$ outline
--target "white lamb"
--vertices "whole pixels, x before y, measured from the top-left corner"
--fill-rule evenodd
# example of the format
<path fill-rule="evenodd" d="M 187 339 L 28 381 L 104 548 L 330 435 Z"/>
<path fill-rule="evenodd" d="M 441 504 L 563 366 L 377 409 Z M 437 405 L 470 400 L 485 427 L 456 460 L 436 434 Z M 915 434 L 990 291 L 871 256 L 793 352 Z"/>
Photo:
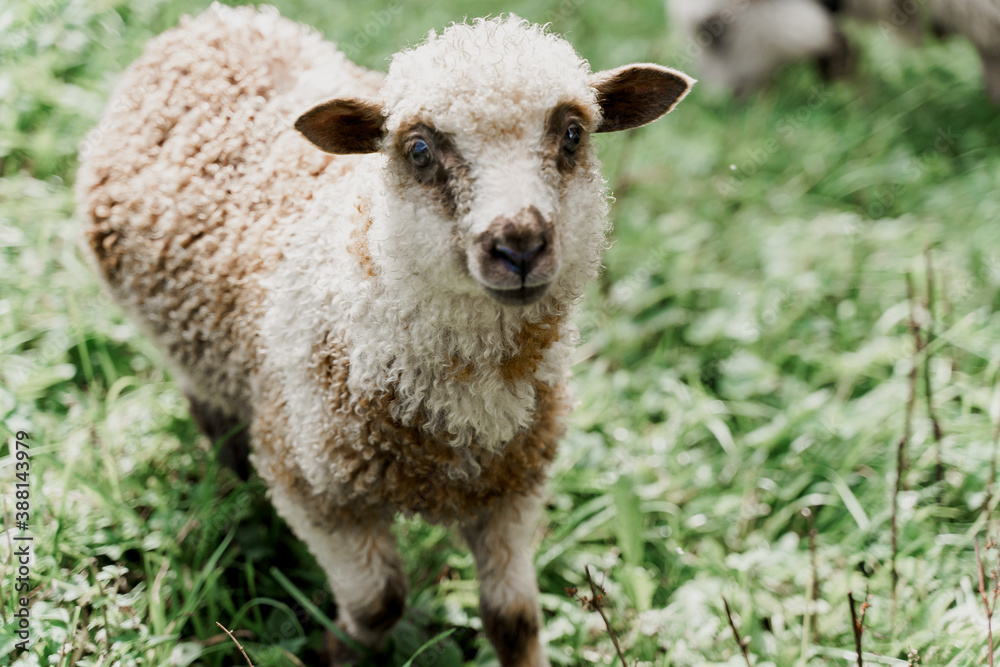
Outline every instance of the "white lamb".
<path fill-rule="evenodd" d="M 606 187 L 589 135 L 641 126 L 672 110 L 694 83 L 680 72 L 647 63 L 593 74 L 567 42 L 514 16 L 456 25 L 395 56 L 386 77 L 358 68 L 315 33 L 269 12 L 215 7 L 157 38 L 123 76 L 102 122 L 85 143 L 77 191 L 90 248 L 112 292 L 167 352 L 202 428 L 213 437 L 248 423 L 252 462 L 269 487 L 273 503 L 326 570 L 345 632 L 365 646 L 377 648 L 403 612 L 408 582 L 389 527 L 396 512 L 418 513 L 432 521 L 457 522 L 469 543 L 480 575 L 482 624 L 503 665 L 546 665 L 530 544 L 546 477 L 568 408 L 568 358 L 577 336 L 570 319 L 586 283 L 598 270 L 608 231 Z M 336 665 L 357 659 L 343 646 Z"/>

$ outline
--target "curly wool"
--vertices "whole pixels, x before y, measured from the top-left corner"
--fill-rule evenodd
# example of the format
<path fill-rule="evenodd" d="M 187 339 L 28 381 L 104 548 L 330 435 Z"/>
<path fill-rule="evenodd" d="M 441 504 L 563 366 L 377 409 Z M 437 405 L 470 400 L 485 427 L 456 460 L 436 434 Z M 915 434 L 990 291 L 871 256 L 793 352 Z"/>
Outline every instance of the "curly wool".
<path fill-rule="evenodd" d="M 333 159 L 305 142 L 291 124 L 302 109 L 328 96 L 376 94 L 383 77 L 355 66 L 315 32 L 276 16 L 275 11 L 217 6 L 150 41 L 143 56 L 124 73 L 101 122 L 83 141 L 77 187 L 79 210 L 91 223 L 84 236 L 114 296 L 160 345 L 184 386 L 201 398 L 247 421 L 251 415 L 253 371 L 260 366 L 259 322 L 265 305 L 259 278 L 272 271 L 280 260 L 282 238 L 314 195 L 319 181 L 347 174 L 359 160 L 352 157 Z"/>
<path fill-rule="evenodd" d="M 306 481 L 322 493 L 341 471 L 345 449 L 326 444 L 339 425 L 329 414 L 309 363 L 318 340 L 344 332 L 351 372 L 346 380 L 352 401 L 381 402 L 393 420 L 457 447 L 478 447 L 495 453 L 536 421 L 537 383 L 560 386 L 568 373 L 568 361 L 578 336 L 570 318 L 587 282 L 597 274 L 608 228 L 606 187 L 595 157 L 579 170 L 578 185 L 559 219 L 564 265 L 547 295 L 536 304 L 513 310 L 486 296 L 440 254 L 447 245 L 449 230 L 431 222 L 413 224 L 423 217 L 400 192 L 382 191 L 381 184 L 396 185 L 382 156 L 374 156 L 349 177 L 327 185 L 305 211 L 284 249 L 286 260 L 267 281 L 272 303 L 262 325 L 275 381 L 282 383 L 297 442 L 294 453 Z M 508 157 L 484 158 L 490 150 L 502 152 L 514 139 L 503 124 L 543 127 L 545 115 L 557 100 L 574 100 L 590 112 L 593 125 L 601 118 L 594 91 L 587 83 L 588 66 L 565 42 L 515 17 L 454 25 L 417 48 L 396 57 L 385 80 L 380 98 L 388 114 L 389 144 L 402 116 L 441 128 L 477 128 L 476 132 L 455 131 L 455 141 L 472 163 L 500 163 Z M 489 89 L 524 84 L 537 98 L 521 94 L 519 114 Z M 467 479 L 479 475 L 477 460 L 465 456 L 447 467 L 450 478 Z M 502 78 L 485 82 L 468 62 L 475 57 L 488 63 L 506 63 Z M 518 60 L 521 49 L 538 56 L 551 46 L 556 67 L 521 67 Z M 450 48 L 464 49 L 463 70 L 452 72 L 456 62 L 442 55 Z M 495 178 L 475 172 L 478 187 L 495 187 Z M 349 224 L 331 230 L 330 219 L 346 219 Z M 518 193 L 511 187 L 502 196 L 510 200 Z M 411 94 L 421 102 L 409 102 L 403 95 Z"/>
<path fill-rule="evenodd" d="M 476 19 L 470 24 L 454 24 L 439 35 L 433 29 L 419 46 L 394 54 L 382 92 L 382 100 L 390 118 L 389 131 L 396 130 L 401 120 L 432 115 L 440 131 L 466 135 L 509 129 L 541 107 L 548 110 L 564 99 L 590 100 L 589 110 L 595 117 L 600 114 L 589 85 L 590 67 L 565 40 L 515 15 L 503 19 Z M 490 86 L 482 86 L 484 77 L 490 82 Z M 496 126 L 507 121 L 508 127 Z"/>
<path fill-rule="evenodd" d="M 566 42 L 515 17 L 452 26 L 422 46 L 396 56 L 387 78 L 357 67 L 312 31 L 269 13 L 216 6 L 150 42 L 144 55 L 126 71 L 101 124 L 87 140 L 77 188 L 82 212 L 91 221 L 85 237 L 113 293 L 162 346 L 187 392 L 251 423 L 255 465 L 269 484 L 290 488 L 332 520 L 393 508 L 445 521 L 465 516 L 509 493 L 528 492 L 542 484 L 571 401 L 564 383 L 577 334 L 569 319 L 607 244 L 607 192 L 596 158 L 581 150 L 581 163 L 559 220 L 564 266 L 546 296 L 531 306 L 511 310 L 457 279 L 440 256 L 442 234 L 413 223 L 420 215 L 388 197 L 394 182 L 383 155 L 331 156 L 316 150 L 291 127 L 298 113 L 330 97 L 380 99 L 389 115 L 389 141 L 398 119 L 423 119 L 454 132 L 464 155 L 487 156 L 512 140 L 531 143 L 539 138 L 504 134 L 544 124 L 545 115 L 556 102 L 571 100 L 586 112 L 590 130 L 601 120 L 587 65 Z M 487 86 L 474 69 L 488 63 L 503 69 Z M 531 67 L 519 67 L 514 53 L 530 53 Z"/>
<path fill-rule="evenodd" d="M 516 436 L 499 454 L 477 447 L 452 447 L 444 435 L 428 434 L 425 428 L 405 427 L 389 416 L 385 395 L 375 400 L 355 400 L 346 387 L 349 367 L 342 340 L 332 339 L 318 345 L 308 365 L 317 382 L 327 429 L 312 451 L 313 462 L 302 465 L 302 457 L 289 457 L 290 438 L 299 432 L 277 383 L 273 383 L 254 425 L 253 435 L 259 450 L 260 473 L 268 480 L 300 494 L 300 502 L 317 508 L 324 525 L 343 525 L 389 518 L 393 513 L 420 514 L 425 520 L 443 522 L 469 518 L 478 510 L 513 494 L 529 493 L 545 484 L 547 468 L 554 458 L 569 404 L 565 386 L 536 383 L 537 397 L 531 427 Z M 320 484 L 313 478 L 316 471 L 323 472 Z"/>

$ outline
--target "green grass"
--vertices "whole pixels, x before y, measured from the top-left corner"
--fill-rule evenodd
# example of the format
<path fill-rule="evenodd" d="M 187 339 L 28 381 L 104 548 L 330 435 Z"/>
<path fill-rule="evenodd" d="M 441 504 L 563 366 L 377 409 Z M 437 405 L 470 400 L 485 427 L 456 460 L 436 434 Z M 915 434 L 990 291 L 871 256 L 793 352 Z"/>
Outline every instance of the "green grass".
<path fill-rule="evenodd" d="M 606 587 L 606 609 L 629 659 L 644 665 L 745 665 L 722 608 L 726 596 L 754 665 L 844 665 L 856 662 L 847 593 L 869 601 L 863 638 L 866 664 L 979 665 L 986 663 L 987 630 L 973 547 L 978 536 L 996 535 L 997 495 L 987 495 L 1000 411 L 1000 247 L 1000 114 L 985 103 L 975 51 L 960 40 L 906 49 L 873 28 L 853 27 L 862 57 L 854 78 L 828 86 L 806 66 L 786 70 L 770 90 L 741 104 L 700 87 L 669 118 L 631 134 L 600 137 L 602 157 L 615 192 L 616 242 L 580 320 L 585 342 L 575 372 L 579 406 L 554 468 L 546 523 L 540 528 L 537 560 L 551 661 L 558 665 L 610 664 L 615 651 L 599 617 L 564 593 L 568 586 L 587 591 L 583 568 L 589 564 Z M 193 425 L 157 351 L 104 296 L 80 251 L 71 193 L 78 142 L 97 120 L 116 78 L 149 38 L 205 4 L 196 0 L 48 0 L 0 7 L 0 424 L 0 489 L 8 528 L 15 508 L 13 432 L 31 433 L 31 650 L 14 653 L 15 571 L 6 537 L 0 536 L 0 662 L 14 654 L 17 665 L 234 665 L 243 659 L 217 622 L 235 632 L 257 667 L 314 663 L 334 605 L 319 568 L 267 504 L 260 481 L 241 483 L 220 467 Z M 362 31 L 385 17 L 361 2 L 278 1 L 282 13 L 320 28 L 365 66 L 383 68 L 388 54 L 454 19 L 511 9 L 566 34 L 596 69 L 652 59 L 692 70 L 687 46 L 669 37 L 660 2 L 459 2 L 396 4 L 371 38 Z M 448 530 L 402 519 L 397 525 L 412 589 L 406 618 L 394 634 L 394 665 L 497 664 L 479 631 L 473 560 Z M 921 371 L 900 491 L 895 494 L 897 445 L 904 431 L 913 364 Z M 898 580 L 893 591 L 891 525 L 893 501 L 898 502 Z M 936 444 L 922 377 L 926 366 L 943 439 Z M 915 357 L 910 310 L 931 344 Z M 987 578 L 996 570 L 997 549 L 983 553 Z M 916 308 L 907 303 L 907 274 L 914 284 Z"/>

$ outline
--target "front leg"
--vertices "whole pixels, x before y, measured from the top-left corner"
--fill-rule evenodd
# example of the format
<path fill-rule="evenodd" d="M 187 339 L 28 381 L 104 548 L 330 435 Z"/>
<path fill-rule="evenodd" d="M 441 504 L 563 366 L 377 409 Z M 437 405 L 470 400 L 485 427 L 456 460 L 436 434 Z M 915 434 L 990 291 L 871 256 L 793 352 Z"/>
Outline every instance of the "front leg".
<path fill-rule="evenodd" d="M 491 510 L 481 512 L 475 519 L 463 523 L 461 527 L 473 553 L 481 583 L 480 612 L 484 629 L 503 667 L 547 667 L 549 663 L 539 637 L 541 617 L 531 541 L 539 514 L 540 496 L 534 493 L 506 498 L 494 504 Z"/>
<path fill-rule="evenodd" d="M 291 493 L 277 485 L 272 485 L 271 492 L 275 507 L 313 554 L 327 575 L 337 606 L 338 618 L 337 623 L 348 635 L 366 648 L 378 651 L 404 611 L 408 589 L 406 574 L 387 521 L 378 519 L 332 523 L 326 520 L 298 494 Z M 331 648 L 331 665 L 335 667 L 358 664 L 362 656 L 335 639 Z"/>

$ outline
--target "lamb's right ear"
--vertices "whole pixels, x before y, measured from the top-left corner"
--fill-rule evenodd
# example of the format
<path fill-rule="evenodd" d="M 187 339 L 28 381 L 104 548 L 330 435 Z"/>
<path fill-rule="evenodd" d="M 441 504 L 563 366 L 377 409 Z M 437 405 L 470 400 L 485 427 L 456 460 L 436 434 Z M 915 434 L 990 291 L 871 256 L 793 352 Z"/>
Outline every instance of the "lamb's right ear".
<path fill-rule="evenodd" d="M 590 85 L 597 93 L 597 101 L 602 111 L 602 121 L 595 132 L 613 132 L 641 126 L 653 121 L 672 110 L 684 97 L 696 81 L 676 70 L 654 64 L 638 63 L 592 74 Z"/>
<path fill-rule="evenodd" d="M 294 126 L 311 142 L 323 151 L 334 154 L 358 154 L 377 152 L 384 133 L 384 119 L 382 108 L 377 102 L 357 99 L 335 99 L 316 106 L 299 117 Z"/>

